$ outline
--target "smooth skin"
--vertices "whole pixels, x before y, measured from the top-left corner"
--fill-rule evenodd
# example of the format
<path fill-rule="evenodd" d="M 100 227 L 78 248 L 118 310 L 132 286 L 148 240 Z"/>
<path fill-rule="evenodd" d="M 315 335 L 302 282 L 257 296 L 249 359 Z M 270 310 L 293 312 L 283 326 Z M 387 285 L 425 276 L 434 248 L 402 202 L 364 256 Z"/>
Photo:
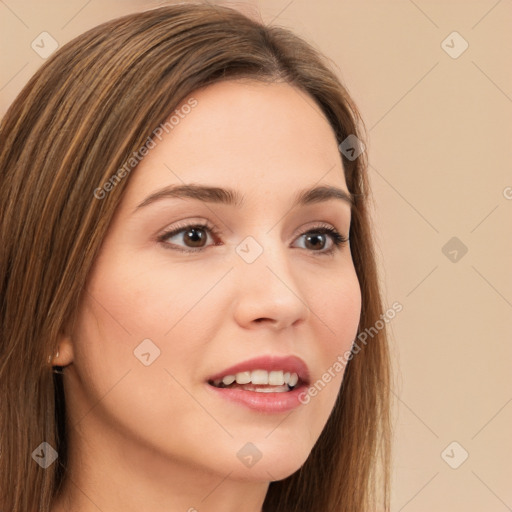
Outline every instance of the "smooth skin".
<path fill-rule="evenodd" d="M 348 242 L 336 247 L 330 235 L 317 235 L 311 244 L 303 233 L 314 232 L 318 225 L 329 225 L 348 238 L 351 216 L 350 204 L 335 198 L 301 207 L 291 207 L 298 190 L 326 184 L 347 190 L 338 145 L 331 126 L 311 97 L 289 84 L 231 80 L 202 88 L 193 94 L 198 103 L 148 154 L 131 174 L 124 195 L 88 279 L 76 324 L 59 342 L 59 356 L 53 364 L 66 366 L 64 376 L 70 442 L 69 478 L 51 512 L 221 512 L 260 512 L 270 482 L 288 477 L 303 465 L 328 420 L 342 381 L 341 371 L 308 403 L 286 413 L 261 413 L 216 396 L 208 387 L 206 378 L 236 363 L 262 355 L 296 355 L 307 363 L 314 383 L 355 340 L 361 309 L 361 294 Z M 244 197 L 243 207 L 181 198 L 163 198 L 136 209 L 149 195 L 167 186 L 188 183 L 234 188 Z M 162 241 L 158 237 L 178 226 L 207 222 L 219 232 L 215 235 L 205 229 L 191 238 L 185 230 Z M 250 235 L 264 251 L 252 264 L 245 261 L 235 249 Z M 143 365 L 133 352 L 147 338 L 161 351 L 149 366 Z M 236 455 L 248 441 L 258 448 L 263 457 L 249 468 Z"/>

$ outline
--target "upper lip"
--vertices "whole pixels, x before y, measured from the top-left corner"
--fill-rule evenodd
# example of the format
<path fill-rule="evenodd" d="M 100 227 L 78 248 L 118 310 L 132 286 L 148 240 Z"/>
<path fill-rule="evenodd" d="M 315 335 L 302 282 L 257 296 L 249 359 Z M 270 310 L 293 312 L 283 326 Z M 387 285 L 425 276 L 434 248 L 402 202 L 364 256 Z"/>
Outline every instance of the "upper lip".
<path fill-rule="evenodd" d="M 258 370 L 274 371 L 283 370 L 284 372 L 297 373 L 300 380 L 305 384 L 309 384 L 309 370 L 305 362 L 297 356 L 290 356 L 264 355 L 242 362 L 227 368 L 209 377 L 207 381 L 213 381 L 222 378 L 227 375 L 235 375 L 240 372 Z"/>

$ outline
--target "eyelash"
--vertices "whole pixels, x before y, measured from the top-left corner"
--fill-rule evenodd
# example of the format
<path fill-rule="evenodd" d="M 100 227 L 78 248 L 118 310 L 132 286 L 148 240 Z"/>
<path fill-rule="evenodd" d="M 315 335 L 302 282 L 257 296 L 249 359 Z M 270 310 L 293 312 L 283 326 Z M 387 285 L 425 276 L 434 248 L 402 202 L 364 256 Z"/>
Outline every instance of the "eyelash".
<path fill-rule="evenodd" d="M 189 225 L 178 226 L 164 233 L 158 237 L 158 241 L 161 242 L 166 249 L 175 250 L 185 253 L 194 253 L 204 251 L 206 247 L 191 249 L 183 249 L 178 246 L 174 246 L 164 241 L 167 239 L 189 229 L 203 229 L 219 239 L 220 233 L 215 227 L 210 225 L 207 223 L 194 223 Z M 299 237 L 312 233 L 329 235 L 333 243 L 332 247 L 327 250 L 313 251 L 315 250 L 309 251 L 316 255 L 332 255 L 335 251 L 340 249 L 350 239 L 340 234 L 334 227 L 327 225 L 318 225 L 299 234 L 298 237 Z M 217 245 L 221 244 L 213 244 Z"/>

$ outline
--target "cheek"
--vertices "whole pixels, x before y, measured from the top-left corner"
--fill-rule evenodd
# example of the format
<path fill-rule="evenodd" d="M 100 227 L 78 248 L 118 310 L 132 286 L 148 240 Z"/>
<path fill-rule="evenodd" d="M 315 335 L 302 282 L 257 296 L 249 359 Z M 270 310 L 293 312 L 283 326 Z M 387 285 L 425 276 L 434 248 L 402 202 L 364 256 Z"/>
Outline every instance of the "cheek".
<path fill-rule="evenodd" d="M 326 334 L 323 346 L 324 353 L 336 354 L 341 350 L 347 350 L 346 346 L 350 347 L 357 334 L 361 311 L 361 292 L 355 269 L 349 267 L 336 277 L 324 281 L 322 286 L 316 286 L 315 291 L 311 290 L 309 302 L 314 321 L 324 327 Z"/>
<path fill-rule="evenodd" d="M 114 339 L 129 339 L 129 343 L 134 343 L 138 338 L 150 336 L 162 338 L 184 317 L 194 304 L 208 289 L 208 279 L 203 279 L 179 268 L 169 269 L 168 262 L 155 261 L 138 257 L 136 262 L 131 255 L 120 254 L 116 250 L 116 261 L 107 261 L 92 274 L 87 287 L 88 293 L 86 297 L 97 320 L 98 328 Z"/>
<path fill-rule="evenodd" d="M 99 259 L 98 264 L 90 275 L 73 336 L 76 369 L 88 396 L 96 401 L 106 394 L 119 397 L 121 414 L 130 409 L 129 402 L 135 407 L 142 405 L 157 409 L 159 401 L 165 400 L 167 413 L 172 396 L 174 401 L 178 400 L 180 388 L 166 370 L 168 370 L 181 381 L 183 376 L 189 377 L 186 369 L 193 365 L 201 348 L 199 343 L 191 343 L 205 324 L 204 305 L 200 300 L 214 283 L 216 276 L 204 277 L 177 269 L 171 272 L 168 267 L 141 258 L 137 262 L 119 251 L 110 250 L 108 254 L 115 254 L 115 259 Z M 201 322 L 193 322 L 197 310 L 202 310 Z M 108 391 L 116 385 L 114 394 Z"/>
<path fill-rule="evenodd" d="M 74 377 L 70 382 L 69 396 L 74 396 L 69 411 L 76 420 L 83 418 L 80 425 L 85 429 L 94 429 L 99 423 L 112 425 L 129 438 L 140 436 L 157 448 L 169 447 L 169 426 L 175 418 L 192 418 L 197 416 L 197 405 L 182 388 L 183 376 L 175 373 L 173 367 L 189 367 L 193 347 L 187 348 L 186 340 L 179 341 L 172 331 L 166 339 L 164 335 L 186 312 L 172 311 L 172 301 L 163 291 L 164 285 L 150 282 L 144 274 L 129 279 L 117 268 L 117 273 L 101 271 L 103 276 L 108 275 L 108 279 L 96 279 L 92 275 L 75 329 L 73 338 L 74 354 Z M 189 426 L 189 435 L 201 438 L 201 433 Z M 171 338 L 180 344 L 169 351 L 168 343 Z M 179 447 L 174 446 L 174 451 L 179 451 Z"/>
<path fill-rule="evenodd" d="M 321 373 L 314 376 L 308 392 L 303 396 L 303 403 L 316 409 L 321 424 L 326 420 L 333 407 L 343 379 L 348 354 L 357 335 L 361 311 L 361 295 L 360 286 L 355 271 L 352 267 L 317 288 L 315 293 L 310 293 L 310 306 L 314 321 L 320 333 L 316 338 L 318 344 L 316 356 L 322 362 L 317 366 Z"/>

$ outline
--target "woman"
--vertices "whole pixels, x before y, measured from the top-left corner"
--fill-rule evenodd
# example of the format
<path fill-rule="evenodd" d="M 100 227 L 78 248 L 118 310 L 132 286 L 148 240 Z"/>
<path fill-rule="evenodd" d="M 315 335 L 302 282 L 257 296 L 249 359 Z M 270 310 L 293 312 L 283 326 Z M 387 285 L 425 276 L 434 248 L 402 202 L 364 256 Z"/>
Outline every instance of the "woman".
<path fill-rule="evenodd" d="M 382 310 L 373 251 L 368 207 L 369 193 L 358 111 L 335 75 L 309 45 L 285 29 L 261 25 L 230 8 L 190 4 L 170 6 L 113 20 L 85 33 L 57 51 L 34 76 L 6 113 L 0 128 L 1 280 L 1 402 L 0 509 L 16 512 L 111 511 L 355 511 L 388 509 L 388 354 L 384 328 L 361 347 L 356 337 L 381 318 Z"/>

